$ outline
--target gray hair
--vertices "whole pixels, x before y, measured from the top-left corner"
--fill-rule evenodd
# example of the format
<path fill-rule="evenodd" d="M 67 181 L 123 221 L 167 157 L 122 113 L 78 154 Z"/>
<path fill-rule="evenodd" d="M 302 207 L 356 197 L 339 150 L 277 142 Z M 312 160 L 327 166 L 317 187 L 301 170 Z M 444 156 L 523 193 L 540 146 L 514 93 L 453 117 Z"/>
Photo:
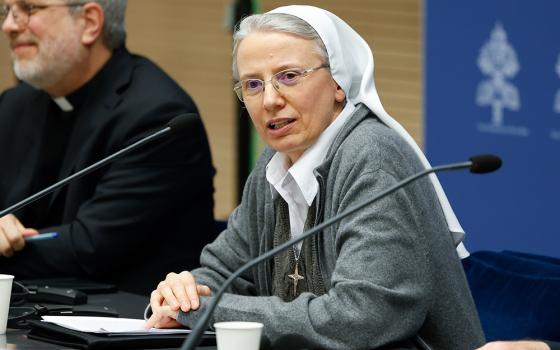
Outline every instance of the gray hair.
<path fill-rule="evenodd" d="M 249 34 L 257 32 L 278 32 L 290 34 L 306 39 L 314 41 L 315 45 L 313 51 L 319 55 L 324 64 L 329 64 L 328 53 L 324 44 L 320 37 L 313 27 L 303 20 L 293 15 L 277 13 L 254 14 L 245 18 L 237 25 L 233 37 L 232 70 L 233 78 L 239 81 L 239 73 L 237 67 L 237 54 L 238 48 L 242 40 L 246 38 Z"/>
<path fill-rule="evenodd" d="M 65 0 L 66 4 L 94 2 L 98 4 L 103 8 L 105 19 L 103 29 L 103 42 L 111 51 L 123 45 L 126 39 L 125 20 L 125 15 L 127 4 L 127 0 L 93 0 L 87 1 Z"/>

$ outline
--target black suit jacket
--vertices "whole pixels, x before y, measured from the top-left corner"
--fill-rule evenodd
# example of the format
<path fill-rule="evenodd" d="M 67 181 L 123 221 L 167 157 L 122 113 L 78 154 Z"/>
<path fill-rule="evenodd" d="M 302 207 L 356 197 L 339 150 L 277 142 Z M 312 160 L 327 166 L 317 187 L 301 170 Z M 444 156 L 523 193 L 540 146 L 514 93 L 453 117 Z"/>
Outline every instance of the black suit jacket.
<path fill-rule="evenodd" d="M 33 217 L 26 217 L 29 208 L 14 213 L 28 227 L 59 232 L 59 237 L 52 240 L 32 242 L 11 258 L 0 258 L 0 272 L 15 274 L 16 279 L 73 276 L 117 283 L 122 289 L 148 294 L 168 272 L 190 269 L 198 265 L 201 247 L 214 238 L 213 221 L 213 170 L 207 137 L 202 122 L 199 120 L 178 136 L 158 140 L 77 181 L 47 197 L 47 217 L 53 227 L 34 227 Z M 72 113 L 75 123 L 68 140 L 58 178 L 63 178 L 115 152 L 162 127 L 176 115 L 187 112 L 197 112 L 197 108 L 189 96 L 161 70 L 147 59 L 132 55 L 122 48 L 115 51 L 111 59 L 96 76 L 75 94 L 81 95 L 78 109 Z M 4 208 L 32 194 L 31 182 L 36 174 L 47 110 L 53 102 L 48 95 L 25 84 L 21 84 L 0 95 L 0 207 Z"/>

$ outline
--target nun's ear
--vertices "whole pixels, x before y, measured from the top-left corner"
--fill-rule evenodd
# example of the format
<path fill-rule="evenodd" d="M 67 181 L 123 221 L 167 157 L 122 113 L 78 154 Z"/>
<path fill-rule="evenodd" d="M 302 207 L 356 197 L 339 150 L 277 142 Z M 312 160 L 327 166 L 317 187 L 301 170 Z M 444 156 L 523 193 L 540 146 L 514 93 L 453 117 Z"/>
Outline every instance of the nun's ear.
<path fill-rule="evenodd" d="M 346 95 L 343 89 L 337 84 L 335 85 L 337 86 L 336 89 L 337 89 L 335 95 L 335 100 L 340 103 L 344 102 L 346 98 Z"/>

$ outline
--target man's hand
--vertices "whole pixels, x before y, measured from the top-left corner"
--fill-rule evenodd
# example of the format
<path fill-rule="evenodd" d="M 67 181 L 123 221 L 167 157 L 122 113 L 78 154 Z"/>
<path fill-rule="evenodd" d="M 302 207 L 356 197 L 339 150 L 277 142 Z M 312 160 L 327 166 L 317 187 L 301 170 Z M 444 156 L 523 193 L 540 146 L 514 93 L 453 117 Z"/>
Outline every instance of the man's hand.
<path fill-rule="evenodd" d="M 546 344 L 540 341 L 496 341 L 494 342 L 490 342 L 476 350 L 550 350 L 550 347 Z"/>
<path fill-rule="evenodd" d="M 176 320 L 181 309 L 184 312 L 198 309 L 200 305 L 200 296 L 207 296 L 211 295 L 211 291 L 208 286 L 196 284 L 194 276 L 189 271 L 184 271 L 179 274 L 173 273 L 169 273 L 164 281 L 160 282 L 156 290 L 151 293 L 150 304 L 152 311 L 152 315 L 147 321 L 145 327 L 148 329 L 153 327 L 160 328 L 173 328 L 181 326 Z"/>
<path fill-rule="evenodd" d="M 25 228 L 19 220 L 14 215 L 10 214 L 0 218 L 0 256 L 10 257 L 14 255 L 14 252 L 21 251 L 25 246 L 25 242 L 24 237 L 29 236 L 37 235 L 39 231 L 29 228 Z"/>

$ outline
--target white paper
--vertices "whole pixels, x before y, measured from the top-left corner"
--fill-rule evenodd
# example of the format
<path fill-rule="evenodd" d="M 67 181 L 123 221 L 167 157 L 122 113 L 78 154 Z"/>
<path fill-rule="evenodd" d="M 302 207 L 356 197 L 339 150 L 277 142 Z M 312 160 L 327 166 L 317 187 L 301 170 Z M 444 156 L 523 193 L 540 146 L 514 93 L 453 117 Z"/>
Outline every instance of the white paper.
<path fill-rule="evenodd" d="M 72 316 L 42 316 L 43 321 L 56 324 L 66 328 L 78 331 L 101 334 L 114 335 L 139 335 L 162 334 L 186 334 L 192 331 L 189 329 L 162 329 L 152 328 L 146 331 L 144 327 L 146 321 L 142 319 L 116 318 L 106 317 Z"/>

